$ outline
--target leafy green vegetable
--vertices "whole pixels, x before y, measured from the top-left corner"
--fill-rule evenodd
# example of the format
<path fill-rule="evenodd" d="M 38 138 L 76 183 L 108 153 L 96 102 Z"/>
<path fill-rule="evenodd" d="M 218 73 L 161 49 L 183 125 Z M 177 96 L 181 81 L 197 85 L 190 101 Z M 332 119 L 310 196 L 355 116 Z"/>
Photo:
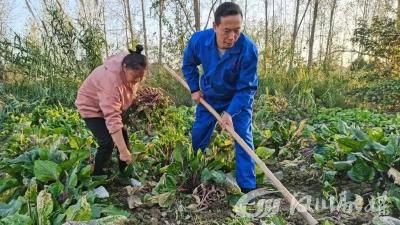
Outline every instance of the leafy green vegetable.
<path fill-rule="evenodd" d="M 346 154 L 356 151 L 360 151 L 366 146 L 367 142 L 365 141 L 360 141 L 349 138 L 341 138 L 337 140 L 338 143 L 341 148 L 342 151 Z"/>
<path fill-rule="evenodd" d="M 225 181 L 225 174 L 219 171 L 212 170 L 211 172 L 208 168 L 204 168 L 202 172 L 201 179 L 202 182 L 206 182 L 211 180 L 217 183 L 218 184 L 223 184 Z"/>
<path fill-rule="evenodd" d="M 0 220 L 0 225 L 31 225 L 33 224 L 31 218 L 25 215 L 18 214 L 14 214 L 9 216 L 8 216 Z"/>
<path fill-rule="evenodd" d="M 36 160 L 34 164 L 34 172 L 36 179 L 43 182 L 54 181 L 58 180 L 60 175 L 60 169 L 56 163 L 51 161 L 43 160 Z"/>
<path fill-rule="evenodd" d="M 52 195 L 44 190 L 43 190 L 41 191 L 40 191 L 37 197 L 37 201 L 36 204 L 37 208 L 38 220 L 39 225 L 49 225 L 51 224 L 49 218 L 53 210 L 53 204 Z"/>
<path fill-rule="evenodd" d="M 164 193 L 152 196 L 149 200 L 149 202 L 154 203 L 152 204 L 156 204 L 158 203 L 160 207 L 169 207 L 173 202 L 174 196 L 175 196 L 174 192 L 166 192 Z"/>
<path fill-rule="evenodd" d="M 0 217 L 4 217 L 12 215 L 18 212 L 22 206 L 24 202 L 24 199 L 21 197 L 17 198 L 19 199 L 14 199 L 10 201 L 10 202 L 6 204 L 7 203 L 0 203 Z"/>
<path fill-rule="evenodd" d="M 256 153 L 261 159 L 266 160 L 270 158 L 275 152 L 275 149 L 273 149 L 265 147 L 259 147 L 256 149 Z"/>
<path fill-rule="evenodd" d="M 71 171 L 71 175 L 70 173 L 68 179 L 67 183 L 67 187 L 70 188 L 75 188 L 78 182 L 77 170 L 78 170 L 77 166 Z"/>
<path fill-rule="evenodd" d="M 109 216 L 121 215 L 122 216 L 129 217 L 130 215 L 130 213 L 129 212 L 118 208 L 112 205 L 110 205 L 108 206 L 104 208 L 103 208 L 101 212 L 106 215 Z"/>
<path fill-rule="evenodd" d="M 374 179 L 375 175 L 375 170 L 374 168 L 369 166 L 364 160 L 363 160 L 360 159 L 356 161 L 350 171 L 348 171 L 347 175 L 353 180 L 357 182 L 370 181 L 371 181 Z"/>
<path fill-rule="evenodd" d="M 340 161 L 334 162 L 335 169 L 338 171 L 346 171 L 350 170 L 352 166 L 354 161 L 353 160 L 350 160 L 346 161 Z"/>
<path fill-rule="evenodd" d="M 4 192 L 5 191 L 18 185 L 18 181 L 16 179 L 12 178 L 5 178 L 1 180 L 0 181 L 0 192 L 1 195 Z M 2 196 L 0 195 L 0 197 Z"/>
<path fill-rule="evenodd" d="M 35 178 L 32 178 L 29 182 L 28 187 L 26 191 L 24 196 L 27 201 L 29 201 L 36 200 L 37 198 L 38 192 L 38 188 L 37 183 Z"/>
<path fill-rule="evenodd" d="M 82 196 L 75 205 L 71 205 L 66 211 L 66 217 L 67 221 L 83 221 L 90 220 L 91 218 L 91 208 L 88 202 L 87 201 L 86 196 Z"/>

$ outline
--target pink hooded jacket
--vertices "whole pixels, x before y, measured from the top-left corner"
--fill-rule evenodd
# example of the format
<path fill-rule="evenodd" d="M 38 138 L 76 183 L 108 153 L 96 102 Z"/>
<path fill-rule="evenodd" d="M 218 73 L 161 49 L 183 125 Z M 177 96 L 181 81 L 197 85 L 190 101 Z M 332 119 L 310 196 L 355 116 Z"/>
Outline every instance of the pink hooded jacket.
<path fill-rule="evenodd" d="M 88 118 L 101 117 L 105 118 L 106 126 L 110 133 L 114 133 L 122 129 L 123 125 L 121 115 L 123 111 L 127 110 L 135 98 L 139 83 L 135 84 L 132 84 L 127 81 L 122 71 L 122 59 L 129 53 L 122 53 L 111 56 L 105 60 L 104 64 L 99 66 L 91 72 L 91 73 L 85 80 L 79 89 L 75 103 L 82 118 Z"/>

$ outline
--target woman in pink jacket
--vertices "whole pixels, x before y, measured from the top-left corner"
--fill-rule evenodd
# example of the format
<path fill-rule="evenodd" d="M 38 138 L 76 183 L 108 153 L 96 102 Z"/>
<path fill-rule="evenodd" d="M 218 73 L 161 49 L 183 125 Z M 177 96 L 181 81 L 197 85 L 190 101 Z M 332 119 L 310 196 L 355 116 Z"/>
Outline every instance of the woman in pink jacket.
<path fill-rule="evenodd" d="M 137 90 L 147 71 L 148 63 L 146 57 L 141 54 L 143 47 L 138 44 L 135 51 L 129 50 L 129 54 L 125 53 L 114 55 L 106 59 L 104 63 L 93 70 L 83 83 L 79 89 L 75 103 L 81 116 L 93 134 L 98 144 L 93 175 L 105 175 L 104 168 L 106 164 L 111 158 L 114 146 L 117 146 L 119 158 L 119 170 L 122 173 L 128 164 L 133 160 L 129 148 L 129 140 L 127 131 L 122 122 L 122 113 L 127 110 L 135 98 Z"/>

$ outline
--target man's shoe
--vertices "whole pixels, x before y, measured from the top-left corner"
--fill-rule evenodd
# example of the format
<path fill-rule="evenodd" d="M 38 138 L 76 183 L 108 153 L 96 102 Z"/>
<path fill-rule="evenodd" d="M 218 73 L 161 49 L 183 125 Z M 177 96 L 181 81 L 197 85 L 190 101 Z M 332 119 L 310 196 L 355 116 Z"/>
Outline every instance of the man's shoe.
<path fill-rule="evenodd" d="M 254 188 L 241 188 L 241 192 L 244 194 L 246 194 L 254 190 L 257 190 Z"/>
<path fill-rule="evenodd" d="M 244 194 L 247 194 L 252 191 L 257 190 L 254 188 L 241 188 L 241 192 Z M 252 206 L 256 204 L 256 199 L 252 198 L 253 199 L 250 199 L 247 203 L 248 206 Z"/>

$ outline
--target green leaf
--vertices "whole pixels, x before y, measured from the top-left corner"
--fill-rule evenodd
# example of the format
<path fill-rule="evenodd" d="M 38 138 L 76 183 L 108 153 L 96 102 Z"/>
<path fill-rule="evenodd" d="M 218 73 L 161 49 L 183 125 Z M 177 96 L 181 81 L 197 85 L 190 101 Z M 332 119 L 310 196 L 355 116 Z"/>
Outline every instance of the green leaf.
<path fill-rule="evenodd" d="M 120 215 L 112 215 L 114 216 L 109 216 L 94 220 L 90 220 L 88 223 L 88 224 L 105 225 L 124 225 L 128 223 L 128 221 L 127 217 Z"/>
<path fill-rule="evenodd" d="M 64 224 L 65 219 L 66 215 L 62 213 L 61 214 L 57 214 L 57 215 L 53 220 L 52 218 L 52 223 L 50 224 L 55 225 L 60 225 Z"/>
<path fill-rule="evenodd" d="M 56 197 L 60 195 L 63 191 L 64 189 L 64 185 L 59 181 L 54 182 L 56 183 L 52 183 L 52 184 L 48 186 L 48 191 L 50 191 L 52 195 Z"/>
<path fill-rule="evenodd" d="M 175 192 L 177 188 L 177 182 L 174 176 L 170 176 L 166 174 L 163 174 L 156 186 L 153 190 L 153 193 L 156 194 L 166 192 Z"/>
<path fill-rule="evenodd" d="M 106 215 L 108 216 L 117 215 L 121 215 L 127 217 L 131 216 L 129 212 L 118 208 L 112 205 L 110 205 L 105 208 L 103 208 L 101 212 Z"/>
<path fill-rule="evenodd" d="M 367 129 L 368 136 L 373 140 L 376 141 L 380 141 L 383 137 L 384 139 L 384 132 L 382 128 L 371 128 Z"/>
<path fill-rule="evenodd" d="M 31 225 L 33 224 L 31 218 L 25 215 L 15 214 L 4 218 L 0 220 L 0 225 Z"/>
<path fill-rule="evenodd" d="M 174 192 L 167 192 L 153 196 L 149 199 L 150 202 L 154 204 L 154 203 L 158 203 L 160 207 L 170 207 L 168 206 L 172 205 L 174 198 Z"/>
<path fill-rule="evenodd" d="M 264 129 L 262 133 L 265 139 L 270 139 L 272 136 L 272 131 L 268 129 L 265 130 Z"/>
<path fill-rule="evenodd" d="M 46 147 L 46 149 L 40 148 L 39 151 L 39 159 L 42 160 L 49 160 L 49 156 L 50 152 Z"/>
<path fill-rule="evenodd" d="M 0 203 L 0 217 L 4 217 L 12 215 L 18 212 L 22 206 L 24 201 L 25 200 L 21 197 L 17 198 L 19 199 L 14 199 L 10 201 L 10 202 L 6 204 L 7 203 Z"/>
<path fill-rule="evenodd" d="M 228 195 L 228 202 L 229 206 L 234 207 L 237 203 L 241 197 L 241 194 L 232 194 Z"/>
<path fill-rule="evenodd" d="M 241 190 L 235 179 L 231 173 L 229 173 L 225 175 L 225 182 L 224 186 L 226 187 L 227 191 L 230 195 L 232 194 L 236 195 L 240 195 L 241 194 Z M 263 179 L 263 181 L 262 184 L 264 181 Z"/>
<path fill-rule="evenodd" d="M 264 147 L 259 147 L 256 149 L 256 153 L 261 159 L 266 160 L 270 158 L 275 152 L 275 149 L 268 148 Z"/>
<path fill-rule="evenodd" d="M 26 164 L 31 163 L 36 160 L 39 156 L 39 150 L 37 149 L 35 149 L 28 152 L 26 152 L 20 155 L 16 158 L 12 160 L 9 160 L 9 163 L 12 164 L 22 163 Z"/>
<path fill-rule="evenodd" d="M 91 165 L 88 165 L 84 167 L 80 170 L 79 175 L 80 178 L 89 178 L 91 173 L 92 167 L 91 169 Z"/>
<path fill-rule="evenodd" d="M 335 169 L 338 171 L 347 171 L 351 169 L 354 162 L 354 160 L 349 160 L 347 161 L 340 161 L 334 162 Z"/>
<path fill-rule="evenodd" d="M 400 155 L 400 143 L 398 137 L 391 135 L 389 138 L 388 143 L 384 148 L 384 154 L 388 156 Z"/>
<path fill-rule="evenodd" d="M 367 164 L 364 160 L 360 159 L 358 159 L 354 164 L 351 170 L 347 172 L 347 174 L 353 181 L 360 182 L 367 181 L 371 181 L 374 179 L 375 175 L 375 169 L 371 166 Z"/>
<path fill-rule="evenodd" d="M 368 142 L 366 143 L 371 142 L 371 140 L 368 135 L 359 129 L 357 129 L 353 128 L 352 130 L 353 134 L 358 140 Z"/>
<path fill-rule="evenodd" d="M 390 197 L 391 202 L 396 206 L 399 211 L 400 209 L 400 198 L 392 197 Z"/>
<path fill-rule="evenodd" d="M 211 170 L 220 170 L 225 166 L 224 159 L 225 158 L 220 158 L 222 159 L 217 159 L 213 160 L 210 162 L 209 163 L 207 166 L 207 168 L 209 168 Z"/>
<path fill-rule="evenodd" d="M 174 162 L 167 166 L 167 167 L 165 171 L 168 174 L 166 175 L 176 176 L 180 175 L 182 171 L 183 168 L 182 168 L 181 164 L 177 163 L 179 162 Z"/>
<path fill-rule="evenodd" d="M 4 192 L 5 191 L 10 188 L 14 187 L 18 185 L 18 181 L 16 179 L 12 178 L 4 178 L 6 179 L 2 178 L 4 179 L 0 180 L 0 193 Z"/>
<path fill-rule="evenodd" d="M 322 189 L 322 193 L 325 198 L 330 198 L 328 197 L 332 195 L 332 193 L 336 193 L 336 188 L 328 181 L 324 181 L 324 184 Z"/>
<path fill-rule="evenodd" d="M 43 190 L 39 192 L 36 203 L 37 207 L 38 221 L 39 225 L 49 225 L 51 224 L 49 218 L 53 210 L 53 206 L 52 195 L 44 190 Z"/>
<path fill-rule="evenodd" d="M 91 204 L 91 215 L 92 213 L 91 217 L 94 218 L 100 218 L 101 216 L 102 206 L 99 204 Z"/>
<path fill-rule="evenodd" d="M 12 187 L 1 193 L 0 194 L 0 202 L 7 202 L 11 200 L 17 192 L 18 193 L 20 192 L 18 191 L 22 188 L 19 186 L 14 186 L 16 187 Z"/>
<path fill-rule="evenodd" d="M 376 170 L 380 172 L 384 172 L 388 170 L 390 165 L 390 164 L 383 160 L 382 161 L 378 160 L 373 160 L 375 161 L 372 161 L 373 166 Z"/>
<path fill-rule="evenodd" d="M 386 152 L 387 148 L 387 146 L 385 146 L 377 142 L 374 141 L 370 143 L 369 142 L 368 147 L 372 150 Z"/>
<path fill-rule="evenodd" d="M 327 221 L 324 221 L 322 225 L 335 225 L 331 222 L 326 220 Z"/>
<path fill-rule="evenodd" d="M 175 149 L 174 148 L 173 156 L 174 154 L 174 159 L 175 161 L 180 163 L 183 164 L 184 160 L 184 156 L 182 155 L 184 155 L 183 151 L 185 151 L 185 148 L 183 144 L 182 143 L 178 143 Z"/>
<path fill-rule="evenodd" d="M 357 152 L 362 150 L 366 145 L 369 142 L 365 141 L 362 141 L 356 140 L 349 138 L 341 138 L 337 140 L 337 141 L 342 151 L 346 154 L 353 152 Z"/>
<path fill-rule="evenodd" d="M 313 156 L 315 161 L 317 161 L 315 162 L 321 165 L 323 165 L 325 161 L 325 160 L 324 156 L 323 156 L 319 154 L 314 154 Z"/>
<path fill-rule="evenodd" d="M 67 171 L 74 167 L 77 163 L 87 159 L 90 155 L 90 151 L 84 150 L 75 150 L 73 151 L 72 151 L 69 157 L 69 159 L 60 164 L 60 166 L 63 170 L 67 170 Z"/>
<path fill-rule="evenodd" d="M 226 178 L 224 173 L 220 171 L 216 171 L 214 170 L 210 173 L 212 173 L 213 181 L 217 183 L 218 184 L 223 184 L 225 182 L 225 178 Z"/>
<path fill-rule="evenodd" d="M 282 217 L 276 216 L 272 216 L 270 220 L 271 220 L 271 225 L 286 225 L 287 223 Z"/>
<path fill-rule="evenodd" d="M 79 149 L 79 147 L 78 143 L 76 139 L 76 137 L 69 137 L 69 144 L 72 149 Z"/>
<path fill-rule="evenodd" d="M 211 171 L 207 168 L 204 168 L 201 175 L 201 180 L 202 182 L 206 182 L 211 180 L 217 183 L 218 184 L 223 184 L 225 181 L 225 174 L 219 171 Z"/>
<path fill-rule="evenodd" d="M 77 184 L 78 179 L 77 176 L 77 172 L 78 166 L 76 166 L 71 172 L 71 173 L 68 178 L 67 187 L 68 188 L 75 188 L 75 187 Z"/>
<path fill-rule="evenodd" d="M 323 173 L 324 180 L 328 181 L 332 181 L 334 180 L 337 173 L 337 171 L 329 170 L 325 170 Z"/>
<path fill-rule="evenodd" d="M 24 196 L 27 201 L 35 200 L 37 199 L 38 191 L 37 183 L 35 178 L 32 178 L 29 182 L 28 187 L 26 191 Z"/>
<path fill-rule="evenodd" d="M 201 180 L 202 182 L 206 182 L 210 180 L 211 180 L 212 176 L 212 175 L 208 168 L 204 168 L 206 169 L 203 169 L 201 176 Z"/>
<path fill-rule="evenodd" d="M 354 160 L 354 161 L 358 159 L 364 160 L 368 162 L 372 162 L 372 160 L 366 156 L 361 152 L 355 152 L 353 153 L 352 153 L 347 156 L 347 160 Z"/>
<path fill-rule="evenodd" d="M 202 157 L 202 151 L 197 151 L 197 153 L 192 160 L 190 160 L 189 164 L 191 169 L 193 170 L 191 171 L 198 171 L 200 166 L 200 160 Z"/>
<path fill-rule="evenodd" d="M 51 161 L 58 163 L 58 164 L 63 162 L 63 161 L 67 160 L 68 157 L 67 156 L 64 152 L 56 149 L 52 150 L 49 151 L 48 159 Z"/>
<path fill-rule="evenodd" d="M 34 174 L 37 179 L 38 180 L 43 182 L 54 181 L 58 180 L 60 174 L 60 170 L 56 163 L 51 161 L 43 160 L 36 160 L 34 166 Z"/>
<path fill-rule="evenodd" d="M 103 176 L 96 176 L 92 177 L 92 181 L 89 183 L 88 188 L 91 189 L 95 188 L 97 186 L 102 185 L 107 183 L 107 176 L 105 175 L 101 175 Z"/>
<path fill-rule="evenodd" d="M 71 205 L 66 211 L 66 220 L 69 221 L 83 221 L 90 220 L 91 216 L 91 208 L 89 204 L 86 199 L 86 196 L 82 196 L 75 205 Z"/>
<path fill-rule="evenodd" d="M 349 127 L 344 121 L 340 120 L 338 123 L 338 131 L 342 134 L 348 135 L 350 133 L 351 129 Z"/>

